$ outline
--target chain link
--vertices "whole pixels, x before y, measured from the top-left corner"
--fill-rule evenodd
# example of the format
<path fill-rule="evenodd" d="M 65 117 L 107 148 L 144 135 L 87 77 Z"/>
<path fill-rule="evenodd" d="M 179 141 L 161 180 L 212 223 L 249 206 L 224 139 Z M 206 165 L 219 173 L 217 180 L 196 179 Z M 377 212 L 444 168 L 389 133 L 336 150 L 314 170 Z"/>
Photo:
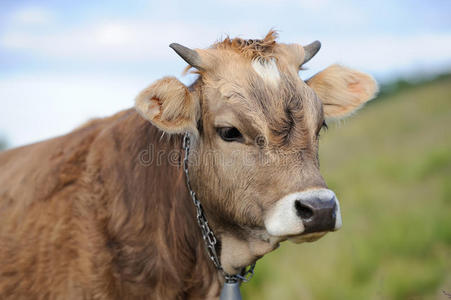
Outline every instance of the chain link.
<path fill-rule="evenodd" d="M 185 174 L 187 187 L 193 202 L 196 209 L 196 215 L 198 224 L 201 230 L 202 236 L 206 247 L 207 253 L 217 269 L 223 274 L 225 281 L 230 283 L 239 281 L 248 282 L 254 274 L 255 264 L 254 262 L 246 271 L 246 269 L 240 274 L 235 275 L 231 275 L 227 273 L 223 269 L 216 251 L 216 247 L 217 241 L 216 237 L 213 232 L 209 226 L 202 206 L 200 202 L 197 198 L 195 193 L 192 189 L 189 177 L 188 166 L 188 160 L 190 148 L 190 143 L 191 141 L 188 133 L 185 133 L 183 140 L 184 155 L 183 168 Z"/>

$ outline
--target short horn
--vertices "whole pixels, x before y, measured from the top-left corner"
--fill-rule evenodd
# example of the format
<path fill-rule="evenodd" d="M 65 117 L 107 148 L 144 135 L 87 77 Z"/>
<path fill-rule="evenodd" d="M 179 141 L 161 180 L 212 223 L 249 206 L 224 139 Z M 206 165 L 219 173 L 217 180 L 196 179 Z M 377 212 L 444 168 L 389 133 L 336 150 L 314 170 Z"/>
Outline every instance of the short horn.
<path fill-rule="evenodd" d="M 177 43 L 172 43 L 168 46 L 171 48 L 181 57 L 190 65 L 195 68 L 200 70 L 203 69 L 202 63 L 201 59 L 199 55 L 196 51 L 186 47 Z"/>
<path fill-rule="evenodd" d="M 303 47 L 304 49 L 305 54 L 304 63 L 308 62 L 311 58 L 313 58 L 320 49 L 321 48 L 321 44 L 319 41 L 315 41 L 310 44 Z"/>

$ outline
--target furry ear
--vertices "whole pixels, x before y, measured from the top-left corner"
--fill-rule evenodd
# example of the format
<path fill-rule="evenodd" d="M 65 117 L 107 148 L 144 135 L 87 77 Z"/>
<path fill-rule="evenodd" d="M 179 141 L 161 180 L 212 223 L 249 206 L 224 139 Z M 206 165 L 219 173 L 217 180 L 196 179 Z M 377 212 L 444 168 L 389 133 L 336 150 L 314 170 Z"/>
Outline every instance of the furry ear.
<path fill-rule="evenodd" d="M 315 75 L 306 82 L 316 93 L 323 103 L 325 118 L 334 118 L 338 119 L 349 115 L 364 105 L 368 101 L 373 99 L 378 90 L 377 82 L 369 75 L 338 65 L 332 65 Z"/>
<path fill-rule="evenodd" d="M 196 126 L 200 110 L 198 101 L 189 91 L 186 86 L 174 77 L 165 77 L 155 82 L 145 89 L 136 97 L 135 104 L 135 109 L 146 119 L 163 131 L 172 134 L 182 133 L 187 131 L 195 135 L 199 134 Z"/>

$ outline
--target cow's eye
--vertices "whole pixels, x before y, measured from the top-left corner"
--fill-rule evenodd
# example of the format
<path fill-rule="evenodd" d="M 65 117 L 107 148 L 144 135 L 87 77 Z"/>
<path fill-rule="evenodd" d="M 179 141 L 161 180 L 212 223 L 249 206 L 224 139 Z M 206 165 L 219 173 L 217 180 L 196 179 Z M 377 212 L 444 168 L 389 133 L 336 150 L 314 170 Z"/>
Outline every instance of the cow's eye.
<path fill-rule="evenodd" d="M 239 130 L 237 128 L 233 127 L 218 127 L 220 128 L 216 128 L 217 132 L 222 139 L 227 142 L 238 141 L 238 142 L 242 142 L 243 141 L 243 137 Z"/>

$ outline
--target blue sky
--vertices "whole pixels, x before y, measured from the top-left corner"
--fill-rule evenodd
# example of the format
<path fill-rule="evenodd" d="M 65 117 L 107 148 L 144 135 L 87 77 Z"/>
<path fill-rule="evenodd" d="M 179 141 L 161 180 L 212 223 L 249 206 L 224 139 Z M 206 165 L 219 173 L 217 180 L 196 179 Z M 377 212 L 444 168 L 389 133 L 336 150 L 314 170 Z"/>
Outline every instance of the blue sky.
<path fill-rule="evenodd" d="M 275 0 L 159 1 L 45 1 L 8 1 L 2 0 L 0 14 L 0 96 L 2 107 L 0 114 L 0 131 L 14 147 L 64 133 L 90 118 L 108 115 L 133 105 L 135 95 L 154 80 L 166 75 L 175 75 L 187 83 L 193 78 L 180 76 L 184 63 L 167 46 L 173 41 L 192 47 L 206 47 L 227 34 L 249 38 L 262 37 L 271 27 L 280 31 L 280 41 L 305 44 L 318 39 L 323 46 L 320 52 L 307 66 L 309 70 L 301 72 L 301 77 L 306 78 L 333 63 L 340 63 L 370 73 L 382 82 L 401 76 L 410 77 L 436 74 L 451 70 L 451 1 L 393 1 Z"/>

